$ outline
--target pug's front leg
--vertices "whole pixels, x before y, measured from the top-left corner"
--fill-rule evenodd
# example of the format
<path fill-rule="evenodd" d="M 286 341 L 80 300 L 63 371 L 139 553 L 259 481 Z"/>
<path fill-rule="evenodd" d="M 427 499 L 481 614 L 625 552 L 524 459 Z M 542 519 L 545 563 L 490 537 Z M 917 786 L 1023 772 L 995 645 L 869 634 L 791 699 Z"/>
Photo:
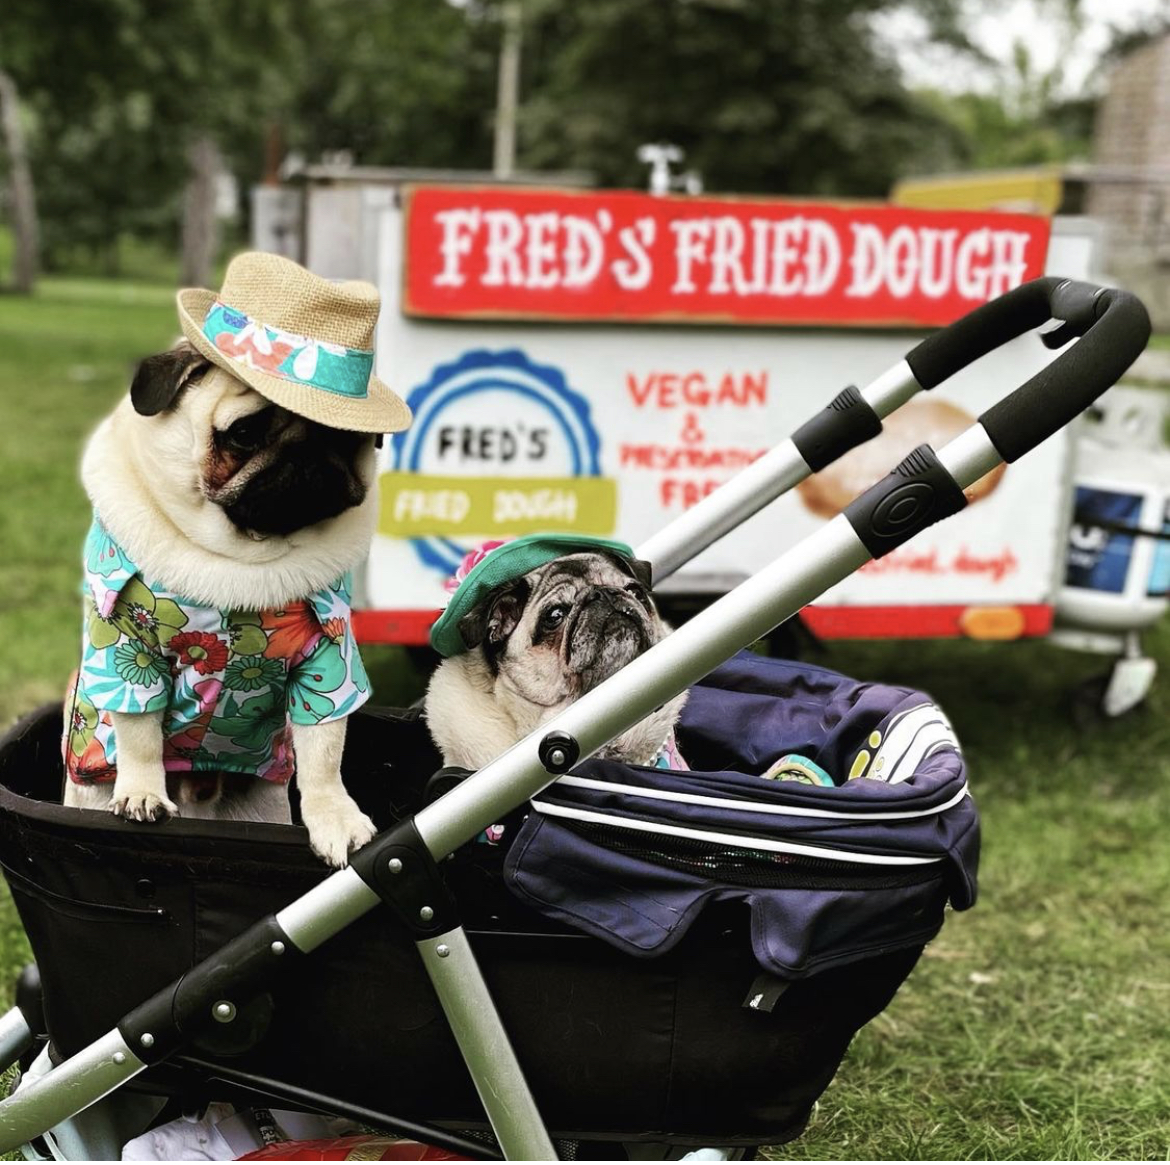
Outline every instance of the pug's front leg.
<path fill-rule="evenodd" d="M 179 811 L 167 795 L 165 770 L 163 764 L 163 711 L 143 713 L 110 713 L 117 750 L 117 772 L 109 810 L 119 817 L 139 822 L 155 822 Z"/>
<path fill-rule="evenodd" d="M 314 852 L 333 868 L 346 866 L 351 851 L 361 847 L 375 835 L 376 828 L 344 788 L 340 772 L 340 764 L 344 743 L 346 721 L 342 719 L 313 725 L 292 724 L 292 737 L 296 763 L 296 778 L 300 795 L 302 819 L 309 832 L 310 844 Z"/>

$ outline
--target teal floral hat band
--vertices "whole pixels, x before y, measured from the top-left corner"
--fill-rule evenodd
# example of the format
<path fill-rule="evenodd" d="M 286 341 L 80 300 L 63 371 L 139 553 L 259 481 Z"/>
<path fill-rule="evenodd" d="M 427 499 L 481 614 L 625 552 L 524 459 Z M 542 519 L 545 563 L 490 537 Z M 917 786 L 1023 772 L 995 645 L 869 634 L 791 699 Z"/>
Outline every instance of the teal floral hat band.
<path fill-rule="evenodd" d="M 309 385 L 351 398 L 366 398 L 375 355 L 372 351 L 350 348 L 268 326 L 217 300 L 211 306 L 202 324 L 203 335 L 224 355 L 249 367 L 298 384 Z"/>
<path fill-rule="evenodd" d="M 431 646 L 445 657 L 461 654 L 469 649 L 460 630 L 460 622 L 497 587 L 520 578 L 529 572 L 564 555 L 585 552 L 607 552 L 633 564 L 635 556 L 630 546 L 618 541 L 586 535 L 561 533 L 527 535 L 508 540 L 490 541 L 467 554 L 447 587 L 452 593 L 446 608 L 430 631 Z"/>

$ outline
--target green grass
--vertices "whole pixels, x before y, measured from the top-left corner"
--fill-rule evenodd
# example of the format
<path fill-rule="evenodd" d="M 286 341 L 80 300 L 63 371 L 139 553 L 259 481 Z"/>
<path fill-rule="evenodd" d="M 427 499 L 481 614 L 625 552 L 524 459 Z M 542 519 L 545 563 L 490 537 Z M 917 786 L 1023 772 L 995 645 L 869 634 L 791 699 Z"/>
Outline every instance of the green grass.
<path fill-rule="evenodd" d="M 804 1138 L 775 1155 L 797 1159 L 872 1157 L 882 1159 L 1166 1159 L 1170 1146 L 1170 941 L 1163 921 L 1170 894 L 1170 704 L 1164 683 L 1146 706 L 1125 719 L 1078 731 L 1068 719 L 1069 687 L 1100 665 L 1045 644 L 992 644 L 842 645 L 832 652 L 832 664 L 854 674 L 913 683 L 930 691 L 951 714 L 964 745 L 984 826 L 980 902 L 972 912 L 954 915 L 888 1010 L 859 1035 Z M 1164 673 L 1170 661 L 1170 627 L 1150 640 Z"/>
<path fill-rule="evenodd" d="M 985 830 L 980 899 L 977 909 L 951 918 L 889 1010 L 860 1034 L 802 1139 L 771 1154 L 789 1159 L 1166 1159 L 1170 1151 L 1170 935 L 1165 923 L 1170 886 L 1170 625 L 1148 639 L 1164 675 L 1147 706 L 1120 721 L 1077 729 L 1068 714 L 1075 683 L 1101 669 L 1101 661 L 1066 653 L 1048 644 L 882 643 L 837 645 L 820 661 L 854 675 L 911 683 L 932 693 L 950 713 L 965 745 Z M 78 653 L 79 547 L 90 516 L 75 473 L 84 436 L 124 390 L 133 359 L 168 344 L 177 330 L 170 288 L 157 284 L 46 278 L 33 300 L 0 295 L 0 458 L 4 493 L 0 525 L 0 723 L 60 693 Z M 405 703 L 420 683 L 399 650 L 367 650 L 380 700 Z M 14 972 L 30 955 L 6 894 L 0 901 L 0 1002 L 7 1004 Z"/>
<path fill-rule="evenodd" d="M 168 345 L 177 330 L 171 295 L 166 288 L 129 283 L 106 284 L 76 280 L 44 280 L 35 297 L 0 296 L 0 463 L 3 467 L 3 503 L 0 507 L 0 538 L 7 551 L 0 566 L 0 619 L 4 628 L 0 675 L 0 717 L 9 718 L 28 705 L 57 696 L 77 654 L 78 550 L 90 518 L 76 472 L 84 436 L 125 390 L 134 358 Z"/>

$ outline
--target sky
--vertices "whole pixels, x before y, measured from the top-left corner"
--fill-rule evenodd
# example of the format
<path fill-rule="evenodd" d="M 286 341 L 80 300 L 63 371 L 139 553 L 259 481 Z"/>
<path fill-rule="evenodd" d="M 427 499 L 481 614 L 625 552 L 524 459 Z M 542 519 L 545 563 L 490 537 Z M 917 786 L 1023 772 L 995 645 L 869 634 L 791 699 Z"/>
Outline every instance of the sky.
<path fill-rule="evenodd" d="M 1170 16 L 1170 0 L 1079 0 L 1081 29 L 1072 36 L 1064 14 L 1067 0 L 1003 0 L 987 3 L 971 2 L 968 26 L 973 40 L 992 58 L 1006 65 L 1011 61 L 1014 43 L 1024 40 L 1038 73 L 1047 72 L 1061 59 L 1065 70 L 1064 96 L 1073 96 L 1096 81 L 1093 70 L 1103 48 L 1110 42 L 1110 25 L 1128 29 L 1158 15 Z M 996 86 L 996 71 L 958 57 L 943 47 L 929 44 L 920 17 L 901 10 L 879 21 L 878 28 L 895 52 L 910 83 L 956 92 L 968 90 L 987 91 Z"/>

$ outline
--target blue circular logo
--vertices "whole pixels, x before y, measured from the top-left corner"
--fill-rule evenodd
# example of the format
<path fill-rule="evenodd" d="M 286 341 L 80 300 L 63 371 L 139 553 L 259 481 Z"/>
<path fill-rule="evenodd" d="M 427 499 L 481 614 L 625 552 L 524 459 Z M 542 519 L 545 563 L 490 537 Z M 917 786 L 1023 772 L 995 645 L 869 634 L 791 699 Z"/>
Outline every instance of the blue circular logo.
<path fill-rule="evenodd" d="M 601 477 L 600 438 L 592 422 L 588 399 L 568 386 L 563 373 L 553 366 L 536 364 L 517 348 L 501 351 L 471 350 L 454 361 L 437 366 L 426 383 L 413 389 L 406 398 L 414 416 L 412 427 L 391 437 L 391 452 L 395 471 L 467 477 Z M 422 563 L 446 576 L 454 572 L 469 549 L 447 536 L 410 538 Z"/>

